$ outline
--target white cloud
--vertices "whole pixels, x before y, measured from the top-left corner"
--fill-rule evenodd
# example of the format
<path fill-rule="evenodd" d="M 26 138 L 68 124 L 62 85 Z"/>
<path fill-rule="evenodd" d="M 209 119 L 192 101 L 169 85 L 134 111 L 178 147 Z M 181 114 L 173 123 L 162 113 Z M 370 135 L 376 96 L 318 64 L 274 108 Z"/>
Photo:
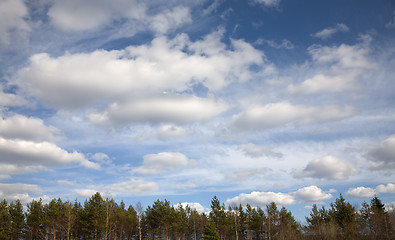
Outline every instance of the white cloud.
<path fill-rule="evenodd" d="M 255 44 L 261 45 L 265 43 L 269 45 L 271 47 L 278 49 L 287 49 L 289 50 L 294 49 L 294 45 L 289 40 L 285 39 L 284 39 L 279 43 L 272 40 L 265 40 L 261 38 L 259 38 L 256 42 L 255 40 Z"/>
<path fill-rule="evenodd" d="M 281 0 L 251 0 L 255 3 L 262 4 L 267 7 L 274 7 L 279 5 L 280 1 Z"/>
<path fill-rule="evenodd" d="M 10 175 L 20 174 L 33 173 L 31 172 L 44 171 L 49 169 L 44 166 L 40 165 L 19 165 L 7 163 L 0 163 L 0 179 L 10 178 Z"/>
<path fill-rule="evenodd" d="M 368 152 L 365 156 L 371 163 L 370 169 L 375 170 L 386 170 L 390 171 L 394 169 L 395 169 L 395 135 L 392 135 L 379 144 L 378 145 L 367 148 Z"/>
<path fill-rule="evenodd" d="M 208 98 L 201 98 L 189 95 L 183 95 L 163 94 L 147 97 L 130 99 L 130 100 L 124 103 L 114 103 L 106 110 L 104 112 L 91 114 L 89 118 L 93 123 L 102 124 L 121 125 L 136 122 L 160 124 L 158 123 L 173 123 L 180 124 L 204 121 L 222 113 L 228 108 L 226 103 Z"/>
<path fill-rule="evenodd" d="M 57 180 L 57 183 L 61 185 L 72 186 L 76 185 L 76 181 L 64 180 Z"/>
<path fill-rule="evenodd" d="M 233 117 L 233 126 L 238 130 L 244 131 L 255 130 L 264 130 L 281 126 L 290 123 L 302 124 L 317 123 L 340 119 L 351 116 L 355 112 L 354 108 L 350 106 L 340 107 L 336 105 L 329 105 L 320 107 L 316 107 L 304 105 L 294 105 L 288 102 L 280 102 L 278 103 L 273 103 L 265 105 L 260 105 L 250 106 L 244 111 L 234 116 Z"/>
<path fill-rule="evenodd" d="M 320 178 L 336 180 L 342 180 L 346 179 L 350 176 L 355 174 L 357 171 L 353 164 L 341 160 L 341 159 L 331 156 L 325 156 L 325 157 L 318 159 L 313 160 L 307 164 L 307 165 L 303 170 L 299 170 L 294 173 L 294 176 L 298 178 L 303 178 L 307 177 L 316 178 Z"/>
<path fill-rule="evenodd" d="M 197 212 L 202 213 L 207 212 L 210 210 L 207 208 L 203 207 L 200 203 L 194 202 L 182 202 L 180 203 L 184 209 L 188 206 L 190 208 L 193 210 L 194 208 Z M 178 205 L 174 205 L 174 206 L 176 209 Z"/>
<path fill-rule="evenodd" d="M 23 0 L 2 0 L 0 3 L 0 45 L 7 45 L 11 43 L 11 41 L 15 41 L 17 37 L 25 34 L 30 31 L 30 27 L 24 19 L 24 18 L 28 13 L 27 7 L 25 5 Z"/>
<path fill-rule="evenodd" d="M 300 189 L 295 192 L 295 196 L 302 200 L 306 202 L 321 202 L 325 200 L 329 199 L 333 197 L 330 193 L 324 193 L 321 189 L 316 186 L 312 185 L 313 186 L 305 187 Z"/>
<path fill-rule="evenodd" d="M 148 194 L 154 192 L 158 190 L 158 186 L 157 183 L 153 182 L 147 182 L 141 179 L 132 178 L 128 181 L 108 185 L 102 188 L 111 192 L 126 194 L 131 195 L 141 195 Z"/>
<path fill-rule="evenodd" d="M 37 142 L 44 141 L 54 142 L 53 141 L 59 140 L 59 136 L 60 130 L 52 126 L 46 126 L 42 120 L 37 118 L 23 116 L 23 115 L 16 114 L 5 118 L 0 118 L 0 136 L 9 139 L 20 139 L 33 141 Z"/>
<path fill-rule="evenodd" d="M 376 194 L 375 190 L 371 188 L 362 187 L 359 187 L 355 188 L 350 188 L 347 192 L 346 194 L 349 196 L 357 198 L 368 198 L 372 197 Z"/>
<path fill-rule="evenodd" d="M 211 14 L 211 13 L 216 11 L 220 5 L 225 1 L 223 0 L 214 0 L 207 8 L 203 10 L 203 15 L 206 15 L 204 16 Z"/>
<path fill-rule="evenodd" d="M 26 102 L 23 98 L 17 95 L 11 93 L 7 93 L 3 91 L 3 87 L 0 83 L 0 107 L 7 106 L 20 106 L 25 104 Z"/>
<path fill-rule="evenodd" d="M 194 161 L 187 158 L 184 154 L 177 152 L 163 152 L 155 154 L 149 154 L 144 156 L 143 165 L 132 170 L 134 172 L 144 174 L 158 174 L 171 169 L 187 167 L 189 165 L 194 163 Z"/>
<path fill-rule="evenodd" d="M 312 58 L 312 63 L 315 68 L 323 70 L 311 77 L 298 84 L 288 86 L 287 91 L 292 94 L 298 95 L 315 94 L 326 92 L 341 92 L 347 90 L 354 90 L 359 88 L 358 80 L 361 75 L 369 69 L 376 67 L 376 64 L 368 58 L 369 49 L 366 42 L 370 40 L 366 40 L 361 43 L 354 45 L 341 44 L 340 46 L 336 46 L 330 47 L 326 46 L 314 45 L 308 48 L 308 51 Z"/>
<path fill-rule="evenodd" d="M 136 1 L 128 0 L 116 0 L 109 2 L 105 0 L 86 0 L 82 1 L 76 0 L 61 0 L 59 1 L 55 1 L 49 10 L 48 15 L 55 26 L 67 31 L 76 31 L 91 30 L 110 23 L 115 20 L 119 20 L 123 18 L 126 18 L 130 20 L 140 20 L 146 18 L 146 6 Z"/>
<path fill-rule="evenodd" d="M 89 161 L 85 158 L 83 154 L 76 152 L 70 153 L 60 148 L 53 143 L 45 142 L 36 142 L 21 140 L 12 140 L 8 139 L 0 138 L 0 148 L 1 162 L 23 166 L 29 165 L 38 166 L 52 166 L 68 164 L 74 163 L 78 163 L 82 166 L 89 168 L 98 169 L 100 165 Z"/>
<path fill-rule="evenodd" d="M 335 26 L 330 28 L 323 29 L 323 30 L 318 32 L 314 34 L 312 34 L 313 37 L 318 38 L 325 39 L 329 38 L 334 34 L 338 32 L 348 32 L 349 30 L 349 29 L 346 24 L 340 23 Z"/>
<path fill-rule="evenodd" d="M 389 183 L 386 185 L 378 185 L 376 188 L 377 193 L 395 193 L 395 184 Z"/>
<path fill-rule="evenodd" d="M 295 204 L 295 201 L 293 196 L 289 194 L 282 193 L 268 192 L 250 192 L 252 193 L 248 194 L 243 193 L 233 198 L 229 199 L 224 202 L 229 206 L 238 206 L 239 204 L 246 205 L 247 203 L 254 207 L 263 207 L 273 202 L 280 205 L 288 205 Z"/>
<path fill-rule="evenodd" d="M 207 36 L 201 41 L 191 42 L 184 33 L 170 40 L 163 37 L 155 38 L 149 45 L 131 46 L 123 50 L 116 50 L 112 51 L 98 50 L 90 53 L 68 54 L 54 58 L 45 53 L 36 54 L 31 57 L 29 66 L 19 71 L 16 81 L 21 93 L 28 96 L 33 96 L 47 105 L 63 109 L 74 109 L 90 106 L 95 103 L 106 103 L 127 102 L 128 99 L 149 97 L 160 92 L 182 92 L 190 89 L 194 83 L 200 83 L 212 91 L 219 91 L 232 82 L 238 82 L 247 81 L 257 74 L 249 68 L 253 65 L 257 65 L 265 69 L 264 54 L 242 40 L 232 40 L 230 48 L 221 42 L 221 35 L 216 32 Z"/>
<path fill-rule="evenodd" d="M 163 34 L 175 29 L 184 24 L 193 22 L 192 21 L 191 16 L 190 9 L 186 7 L 178 6 L 171 10 L 166 10 L 163 12 L 157 15 L 150 18 L 150 28 L 155 32 L 161 34 Z"/>
<path fill-rule="evenodd" d="M 92 197 L 92 196 L 97 193 L 95 192 L 99 192 L 99 191 L 92 189 L 76 189 L 72 191 L 77 194 L 77 195 L 81 197 L 88 198 Z M 104 195 L 103 193 L 99 193 L 103 196 Z"/>
<path fill-rule="evenodd" d="M 9 184 L 0 183 L 0 199 L 6 199 L 6 200 L 11 202 L 12 201 L 20 200 L 23 205 L 28 204 L 26 203 L 32 202 L 30 201 L 34 199 L 28 194 L 40 194 L 42 193 L 42 189 L 37 185 L 31 184 L 13 183 Z"/>

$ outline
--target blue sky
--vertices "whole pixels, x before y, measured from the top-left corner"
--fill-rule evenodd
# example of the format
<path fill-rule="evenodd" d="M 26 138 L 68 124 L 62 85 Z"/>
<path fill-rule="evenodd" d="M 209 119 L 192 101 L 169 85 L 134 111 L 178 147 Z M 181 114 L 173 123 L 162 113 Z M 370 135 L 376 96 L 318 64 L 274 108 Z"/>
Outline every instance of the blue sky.
<path fill-rule="evenodd" d="M 57 197 L 67 200 L 84 200 L 97 191 L 132 205 L 140 201 L 146 206 L 158 199 L 187 203 L 205 211 L 214 195 L 228 206 L 248 203 L 263 207 L 272 201 L 287 207 L 300 219 L 309 213 L 311 204 L 327 205 L 342 193 L 352 203 L 358 205 L 376 195 L 389 205 L 395 203 L 395 111 L 394 107 L 395 71 L 395 3 L 391 1 L 370 1 L 214 0 L 185 1 L 91 0 L 32 0 L 1 0 L 0 5 L 0 107 L 0 197 L 11 201 L 19 198 L 25 203 L 40 197 L 45 201 Z"/>

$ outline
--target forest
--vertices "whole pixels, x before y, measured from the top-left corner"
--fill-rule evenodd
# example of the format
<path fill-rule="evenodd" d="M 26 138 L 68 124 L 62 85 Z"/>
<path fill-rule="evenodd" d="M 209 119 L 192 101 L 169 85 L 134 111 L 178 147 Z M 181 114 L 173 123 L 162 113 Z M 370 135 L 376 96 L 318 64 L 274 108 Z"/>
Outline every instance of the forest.
<path fill-rule="evenodd" d="M 371 239 L 384 240 L 395 239 L 395 212 L 386 210 L 380 199 L 376 195 L 369 203 L 365 202 L 358 209 L 347 201 L 341 194 L 328 208 L 313 205 L 310 215 L 306 217 L 306 224 L 303 225 L 297 222 L 291 212 L 284 207 L 279 208 L 273 201 L 264 208 L 240 205 L 226 208 L 215 196 L 211 201 L 211 210 L 206 213 L 200 213 L 188 206 L 184 207 L 180 204 L 172 205 L 168 200 L 158 200 L 144 209 L 140 203 L 126 207 L 123 201 L 116 203 L 113 198 L 103 198 L 100 193 L 96 193 L 82 204 L 78 202 L 63 201 L 59 198 L 44 204 L 41 200 L 33 200 L 24 207 L 19 200 L 9 203 L 5 200 L 0 202 L 0 239 L 4 240 L 29 239 L 51 239 L 55 240 L 88 239 L 120 240 L 131 239 L 164 239 L 189 240 L 206 239 L 219 240 L 226 239 L 239 240 L 243 239 L 256 240 L 266 239 L 271 240 L 304 239 L 308 240 L 355 239 Z"/>

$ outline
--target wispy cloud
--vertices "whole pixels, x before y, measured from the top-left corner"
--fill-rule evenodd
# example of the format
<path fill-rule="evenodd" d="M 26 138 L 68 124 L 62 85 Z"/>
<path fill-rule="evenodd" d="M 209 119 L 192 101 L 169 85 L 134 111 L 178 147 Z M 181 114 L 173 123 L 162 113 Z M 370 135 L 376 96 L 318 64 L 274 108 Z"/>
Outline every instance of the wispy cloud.
<path fill-rule="evenodd" d="M 331 37 L 336 33 L 341 32 L 347 32 L 349 31 L 349 27 L 346 25 L 342 23 L 339 23 L 333 27 L 327 28 L 324 29 L 318 32 L 311 35 L 312 37 L 316 38 L 327 39 Z"/>

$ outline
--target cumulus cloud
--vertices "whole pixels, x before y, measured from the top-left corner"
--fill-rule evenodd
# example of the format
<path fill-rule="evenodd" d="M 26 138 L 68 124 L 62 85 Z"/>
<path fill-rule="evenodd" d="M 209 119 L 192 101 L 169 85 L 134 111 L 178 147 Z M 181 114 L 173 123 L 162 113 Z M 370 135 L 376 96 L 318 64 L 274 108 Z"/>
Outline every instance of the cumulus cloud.
<path fill-rule="evenodd" d="M 33 141 L 38 142 L 43 141 L 47 141 L 52 142 L 60 139 L 59 138 L 60 130 L 52 126 L 45 125 L 42 119 L 15 114 L 6 118 L 0 118 L 0 136 L 10 139 L 21 139 Z"/>
<path fill-rule="evenodd" d="M 171 138 L 178 137 L 180 137 L 186 134 L 186 130 L 182 127 L 177 126 L 173 125 L 164 125 L 158 130 L 157 135 L 159 139 L 164 140 Z"/>
<path fill-rule="evenodd" d="M 10 93 L 8 93 L 4 92 L 3 86 L 0 83 L 0 107 L 4 107 L 5 106 L 9 107 L 16 106 L 20 106 L 26 103 L 26 101 L 21 97 L 17 95 Z"/>
<path fill-rule="evenodd" d="M 282 193 L 268 192 L 255 192 L 255 191 L 248 194 L 244 193 L 243 193 L 233 198 L 226 200 L 226 204 L 230 206 L 238 206 L 239 204 L 246 205 L 247 203 L 254 207 L 263 207 L 273 202 L 280 205 L 290 205 L 295 204 L 295 200 L 293 196 L 289 194 Z"/>
<path fill-rule="evenodd" d="M 10 184 L 0 183 L 0 199 L 6 199 L 6 200 L 11 202 L 12 201 L 20 200 L 22 204 L 26 204 L 33 200 L 33 198 L 28 194 L 41 194 L 42 190 L 38 185 L 30 184 L 14 183 Z"/>
<path fill-rule="evenodd" d="M 318 38 L 325 39 L 329 38 L 333 35 L 338 32 L 348 32 L 349 30 L 348 26 L 342 23 L 338 23 L 336 26 L 324 29 L 314 34 L 312 34 L 313 37 Z"/>
<path fill-rule="evenodd" d="M 357 198 L 367 198 L 372 197 L 376 194 L 375 190 L 371 188 L 362 187 L 358 187 L 356 188 L 351 188 L 345 193 L 349 196 Z"/>
<path fill-rule="evenodd" d="M 358 88 L 358 78 L 368 69 L 374 68 L 376 64 L 368 58 L 369 49 L 365 40 L 362 43 L 354 45 L 341 44 L 340 46 L 334 46 L 330 47 L 326 46 L 314 45 L 308 48 L 308 51 L 312 59 L 312 63 L 315 67 L 324 69 L 317 74 L 309 78 L 298 84 L 293 84 L 287 87 L 287 91 L 292 94 L 297 95 L 301 95 L 316 94 L 324 92 L 341 92 L 347 90 L 353 90 Z"/>
<path fill-rule="evenodd" d="M 193 210 L 193 209 L 200 213 L 208 212 L 210 210 L 207 208 L 203 207 L 200 203 L 194 202 L 182 202 L 178 204 L 181 204 L 184 209 L 187 207 L 188 207 Z M 178 208 L 178 205 L 174 205 L 174 207 Z"/>
<path fill-rule="evenodd" d="M 189 165 L 194 163 L 194 161 L 189 159 L 184 154 L 177 152 L 160 152 L 162 153 L 144 155 L 143 160 L 143 166 L 139 167 L 132 170 L 134 172 L 144 174 L 158 174 L 171 169 L 187 167 Z"/>
<path fill-rule="evenodd" d="M 323 192 L 319 187 L 312 185 L 313 186 L 305 187 L 300 189 L 295 192 L 295 196 L 302 200 L 306 202 L 321 202 L 325 200 L 329 199 L 333 197 L 332 194 Z"/>
<path fill-rule="evenodd" d="M 342 160 L 333 156 L 325 156 L 325 157 L 318 159 L 313 160 L 307 164 L 307 165 L 303 170 L 299 170 L 294 173 L 294 177 L 301 178 L 309 177 L 314 178 L 318 178 L 334 180 L 342 180 L 346 179 L 350 176 L 355 174 L 357 171 L 353 164 L 349 163 Z"/>
<path fill-rule="evenodd" d="M 389 183 L 386 185 L 382 185 L 384 184 L 379 185 L 375 188 L 366 187 L 360 186 L 362 187 L 351 188 L 348 190 L 346 194 L 349 196 L 357 198 L 368 198 L 372 197 L 381 193 L 395 193 L 395 184 Z"/>
<path fill-rule="evenodd" d="M 238 130 L 245 131 L 264 130 L 281 126 L 289 123 L 302 124 L 317 123 L 340 119 L 351 116 L 355 111 L 353 107 L 349 106 L 341 107 L 337 105 L 329 105 L 320 107 L 316 107 L 304 105 L 295 105 L 289 102 L 280 102 L 278 103 L 272 103 L 265 105 L 260 105 L 250 106 L 245 110 L 237 115 L 233 116 L 233 126 Z"/>
<path fill-rule="evenodd" d="M 388 185 L 379 185 L 376 187 L 376 191 L 379 193 L 395 193 L 395 184 L 391 183 L 386 184 Z"/>
<path fill-rule="evenodd" d="M 90 114 L 89 118 L 93 123 L 100 124 L 121 125 L 134 122 L 151 123 L 157 124 L 162 123 L 173 123 L 180 124 L 204 121 L 222 113 L 228 108 L 226 103 L 209 98 L 201 98 L 190 95 L 183 95 L 163 94 L 149 97 L 137 98 L 131 99 L 124 103 L 113 103 L 105 112 Z"/>
<path fill-rule="evenodd" d="M 395 169 L 395 135 L 392 135 L 379 144 L 375 146 L 368 147 L 365 156 L 371 163 L 370 168 L 372 170 L 386 170 L 390 171 L 394 169 Z"/>
<path fill-rule="evenodd" d="M 11 43 L 11 41 L 15 41 L 16 37 L 24 35 L 31 30 L 28 24 L 24 19 L 24 18 L 28 13 L 27 7 L 25 5 L 23 0 L 4 0 L 0 2 L 0 45 L 7 45 Z"/>
<path fill-rule="evenodd" d="M 68 164 L 74 163 L 78 163 L 82 166 L 89 168 L 98 169 L 101 165 L 91 162 L 85 158 L 83 154 L 76 152 L 70 153 L 60 148 L 54 144 L 49 142 L 36 142 L 21 140 L 14 140 L 10 139 L 0 138 L 0 147 L 1 163 L 5 163 L 23 166 L 27 165 L 46 166 L 52 166 Z"/>
<path fill-rule="evenodd" d="M 57 57 L 52 57 L 45 53 L 36 54 L 31 57 L 29 66 L 19 71 L 16 82 L 22 94 L 29 96 L 33 96 L 47 105 L 62 109 L 76 109 L 91 106 L 96 103 L 119 104 L 130 104 L 138 95 L 140 99 L 152 98 L 152 95 L 162 92 L 184 92 L 191 89 L 194 83 L 200 83 L 211 91 L 219 91 L 232 82 L 246 81 L 258 74 L 249 67 L 256 65 L 265 68 L 264 54 L 242 40 L 232 40 L 230 48 L 221 42 L 221 34 L 214 32 L 202 40 L 194 42 L 189 41 L 188 35 L 182 34 L 170 40 L 164 37 L 154 38 L 150 44 L 137 46 L 130 46 L 125 49 L 112 51 L 98 50 L 90 53 L 68 54 Z"/>

